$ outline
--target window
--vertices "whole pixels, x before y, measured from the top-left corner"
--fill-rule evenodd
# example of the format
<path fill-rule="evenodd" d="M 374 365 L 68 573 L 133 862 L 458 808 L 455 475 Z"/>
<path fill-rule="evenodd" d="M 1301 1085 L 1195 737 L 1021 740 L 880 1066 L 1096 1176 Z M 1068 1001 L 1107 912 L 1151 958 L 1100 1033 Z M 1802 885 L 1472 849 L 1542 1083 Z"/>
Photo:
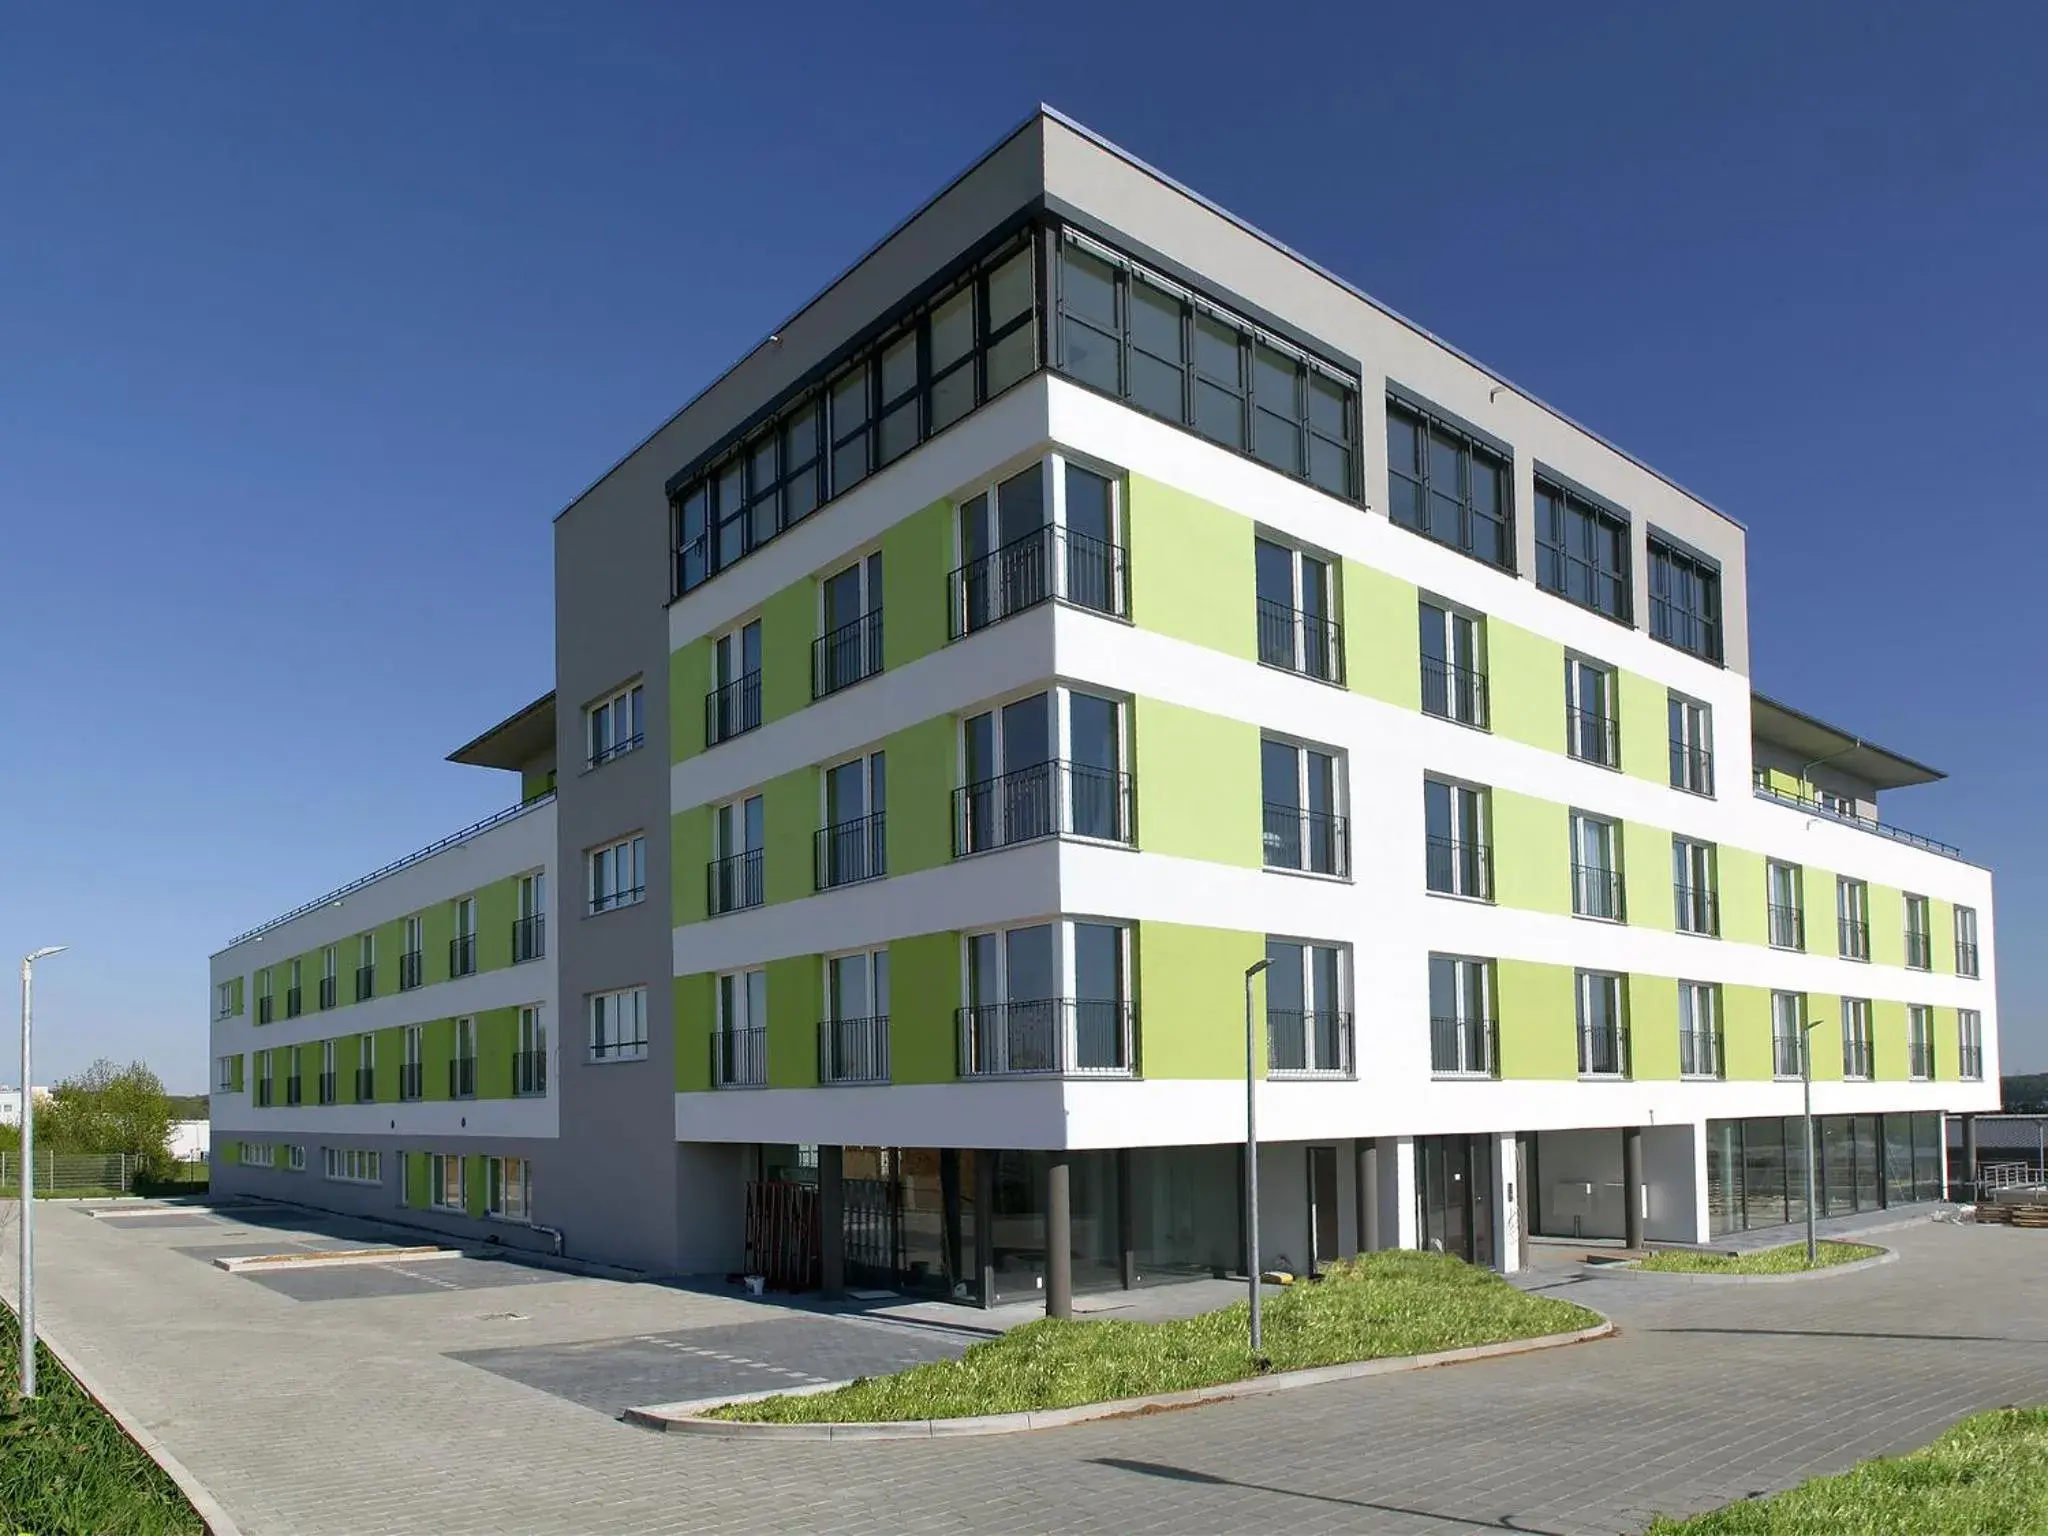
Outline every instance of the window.
<path fill-rule="evenodd" d="M 1429 958 L 1432 1072 L 1445 1076 L 1491 1076 L 1495 1069 L 1491 960 L 1433 953 Z"/>
<path fill-rule="evenodd" d="M 461 1017 L 454 1020 L 454 1050 L 449 1065 L 449 1098 L 454 1099 L 472 1098 L 476 1095 L 477 1043 L 476 1023 L 473 1018 Z"/>
<path fill-rule="evenodd" d="M 302 1012 L 302 963 L 300 959 L 295 958 L 288 962 L 288 981 L 285 1012 L 287 1018 L 297 1018 Z"/>
<path fill-rule="evenodd" d="M 376 942 L 374 933 L 366 933 L 358 936 L 358 963 L 355 976 L 355 1000 L 359 1002 L 372 998 L 375 994 L 376 958 Z"/>
<path fill-rule="evenodd" d="M 287 1075 L 285 1089 L 285 1099 L 287 1106 L 299 1106 L 303 1101 L 302 1046 L 291 1046 L 286 1053 L 287 1063 Z"/>
<path fill-rule="evenodd" d="M 636 681 L 586 709 L 586 764 L 593 768 L 644 744 L 643 686 Z"/>
<path fill-rule="evenodd" d="M 1425 780 L 1426 888 L 1432 892 L 1486 901 L 1492 900 L 1490 835 L 1488 822 L 1489 793 L 1488 789 L 1431 778 Z"/>
<path fill-rule="evenodd" d="M 331 1039 L 321 1042 L 321 1067 L 318 1084 L 318 1103 L 322 1105 L 332 1105 L 338 1102 L 337 1068 L 336 1064 L 337 1042 Z"/>
<path fill-rule="evenodd" d="M 1922 970 L 1931 970 L 1931 937 L 1930 904 L 1925 896 L 1906 894 L 1903 898 L 1905 926 L 1904 935 L 1905 963 L 1907 967 Z"/>
<path fill-rule="evenodd" d="M 1134 1068 L 1128 930 L 1116 924 L 1059 921 L 966 935 L 965 940 L 965 1004 L 958 1014 L 960 1073 L 968 1077 L 1014 1075 L 1128 1075 Z"/>
<path fill-rule="evenodd" d="M 757 618 L 717 638 L 713 647 L 713 688 L 706 698 L 706 748 L 758 727 L 762 723 L 761 710 L 762 624 Z"/>
<path fill-rule="evenodd" d="M 1623 977 L 1610 973 L 1582 970 L 1577 973 L 1577 1001 L 1580 1075 L 1590 1077 L 1625 1077 L 1629 1075 L 1629 1052 L 1623 998 Z"/>
<path fill-rule="evenodd" d="M 488 1215 L 498 1219 L 521 1222 L 531 1220 L 531 1165 L 529 1159 L 493 1156 L 485 1160 L 487 1187 L 486 1211 Z"/>
<path fill-rule="evenodd" d="M 1613 921 L 1623 921 L 1623 886 L 1620 862 L 1620 827 L 1610 819 L 1574 810 L 1570 823 L 1573 869 L 1573 911 L 1577 915 Z"/>
<path fill-rule="evenodd" d="M 1390 516 L 1393 522 L 1508 572 L 1516 567 L 1510 452 L 1451 420 L 1401 398 L 1389 396 L 1386 409 L 1389 469 Z"/>
<path fill-rule="evenodd" d="M 1065 688 L 1034 694 L 967 718 L 962 724 L 966 784 L 954 793 L 954 851 L 956 857 L 1045 837 L 1066 836 L 1129 844 L 1132 840 L 1130 775 L 1124 771 L 1123 703 L 1119 700 Z"/>
<path fill-rule="evenodd" d="M 1718 563 L 1653 532 L 1648 541 L 1651 576 L 1651 631 L 1652 637 L 1713 663 L 1722 661 L 1720 571 Z"/>
<path fill-rule="evenodd" d="M 1054 365 L 1068 377 L 1338 496 L 1355 499 L 1357 391 L 1346 372 L 1263 332 L 1224 308 L 1091 240 L 1063 230 L 1056 269 L 1058 322 Z"/>
<path fill-rule="evenodd" d="M 1804 949 L 1803 912 L 1803 874 L 1800 866 L 1775 860 L 1767 861 L 1767 910 L 1769 943 L 1776 948 L 1799 950 Z"/>
<path fill-rule="evenodd" d="M 1675 925 L 1678 932 L 1707 936 L 1719 935 L 1716 872 L 1716 851 L 1713 845 L 1675 835 L 1672 841 Z"/>
<path fill-rule="evenodd" d="M 545 953 L 546 876 L 543 871 L 520 877 L 518 884 L 518 915 L 514 922 L 512 934 L 512 957 L 515 964 L 541 958 Z"/>
<path fill-rule="evenodd" d="M 1348 820 L 1338 810 L 1341 787 L 1339 760 L 1334 752 L 1267 737 L 1261 742 L 1264 867 L 1348 877 Z"/>
<path fill-rule="evenodd" d="M 589 885 L 589 911 L 594 914 L 643 901 L 645 892 L 645 837 L 636 835 L 593 850 L 588 855 Z"/>
<path fill-rule="evenodd" d="M 547 1093 L 548 1053 L 545 1024 L 540 1007 L 528 1006 L 519 1010 L 518 1038 L 513 1065 L 513 1090 L 516 1096 L 538 1096 Z"/>
<path fill-rule="evenodd" d="M 1351 1015 L 1345 1005 L 1348 967 L 1346 954 L 1339 946 L 1268 937 L 1266 951 L 1265 986 L 1268 1076 L 1347 1077 L 1352 1073 Z"/>
<path fill-rule="evenodd" d="M 883 556 L 875 551 L 826 578 L 820 585 L 822 634 L 813 647 L 813 699 L 820 699 L 883 670 Z"/>
<path fill-rule="evenodd" d="M 241 1085 L 242 1067 L 242 1059 L 239 1054 L 222 1056 L 217 1059 L 216 1092 L 238 1091 Z"/>
<path fill-rule="evenodd" d="M 356 1066 L 355 1099 L 357 1103 L 372 1103 L 376 1100 L 375 1077 L 376 1053 L 376 1034 L 367 1032 L 358 1037 L 358 1060 Z"/>
<path fill-rule="evenodd" d="M 467 1207 L 467 1181 L 465 1175 L 465 1161 L 460 1155 L 435 1153 L 429 1159 L 429 1201 L 433 1208 L 450 1211 L 465 1211 Z"/>
<path fill-rule="evenodd" d="M 753 969 L 719 974 L 715 991 L 716 1017 L 713 1039 L 712 1084 L 716 1088 L 765 1086 L 768 1024 L 765 969 Z"/>
<path fill-rule="evenodd" d="M 1957 906 L 1954 910 L 1955 963 L 1956 975 L 1977 978 L 1980 974 L 1977 913 L 1974 908 Z"/>
<path fill-rule="evenodd" d="M 232 1016 L 240 1011 L 240 984 L 238 978 L 217 983 L 216 1018 L 224 1019 Z"/>
<path fill-rule="evenodd" d="M 1481 729 L 1489 729 L 1489 713 L 1483 655 L 1483 619 L 1424 600 L 1419 606 L 1422 709 L 1427 713 Z"/>
<path fill-rule="evenodd" d="M 322 951 L 322 974 L 319 985 L 319 1007 L 324 1010 L 335 1007 L 337 1002 L 338 955 L 336 946 L 328 945 Z"/>
<path fill-rule="evenodd" d="M 1773 1074 L 1777 1079 L 1798 1078 L 1803 1075 L 1805 1001 L 1803 993 L 1773 992 L 1772 999 Z"/>
<path fill-rule="evenodd" d="M 274 1053 L 266 1050 L 255 1053 L 256 1067 L 256 1107 L 270 1107 L 274 1101 Z"/>
<path fill-rule="evenodd" d="M 1719 1078 L 1722 1074 L 1722 1063 L 1719 987 L 1713 983 L 1682 981 L 1678 984 L 1680 1067 L 1682 1077 Z"/>
<path fill-rule="evenodd" d="M 1335 583 L 1336 562 L 1262 537 L 1255 540 L 1255 591 L 1259 662 L 1341 685 L 1344 680 L 1342 627 L 1332 616 L 1341 609 Z"/>
<path fill-rule="evenodd" d="M 1627 514 L 1605 502 L 1564 485 L 1539 471 L 1535 479 L 1537 564 L 1538 587 L 1625 624 L 1633 622 L 1630 574 L 1631 529 Z"/>
<path fill-rule="evenodd" d="M 1965 1080 L 1982 1080 L 1984 1073 L 1983 1062 L 1981 1013 L 1976 1010 L 1958 1010 L 1958 1075 Z"/>
<path fill-rule="evenodd" d="M 956 639 L 1052 599 L 1121 618 L 1128 614 L 1127 571 L 1122 537 L 1118 481 L 1053 454 L 963 500 L 958 511 L 959 566 L 950 574 L 949 638 Z"/>
<path fill-rule="evenodd" d="M 405 1026 L 403 1036 L 403 1058 L 400 1071 L 399 1097 L 403 1101 L 417 1101 L 423 1097 L 423 1030 L 421 1025 Z"/>
<path fill-rule="evenodd" d="M 260 1025 L 267 1025 L 274 1020 L 274 1000 L 271 969 L 263 966 L 256 973 L 257 1012 L 255 1021 Z"/>
<path fill-rule="evenodd" d="M 244 1141 L 240 1145 L 240 1160 L 244 1165 L 268 1168 L 274 1166 L 275 1156 L 275 1148 L 274 1144 L 255 1143 Z"/>
<path fill-rule="evenodd" d="M 381 1154 L 374 1150 L 337 1148 L 330 1146 L 323 1149 L 324 1177 L 330 1181 L 369 1184 L 381 1184 Z"/>
<path fill-rule="evenodd" d="M 1844 997 L 1841 1001 L 1841 1018 L 1843 1075 L 1845 1079 L 1869 1079 L 1873 1074 L 1872 1042 L 1869 1000 Z"/>
<path fill-rule="evenodd" d="M 888 950 L 879 949 L 829 957 L 825 960 L 825 1017 L 820 1026 L 820 1081 L 828 1083 L 889 1081 L 888 1030 L 890 1006 Z"/>
<path fill-rule="evenodd" d="M 399 987 L 401 991 L 418 988 L 423 982 L 424 919 L 419 916 L 409 916 L 403 920 L 403 945 L 399 960 Z"/>
<path fill-rule="evenodd" d="M 823 777 L 824 825 L 817 834 L 814 853 L 816 889 L 822 890 L 884 876 L 887 872 L 886 847 L 886 754 L 875 751 L 826 768 Z"/>
<path fill-rule="evenodd" d="M 1616 770 L 1620 766 L 1618 732 L 1618 687 L 1613 669 L 1601 663 L 1568 655 L 1565 661 L 1565 694 L 1568 753 L 1577 759 Z"/>
<path fill-rule="evenodd" d="M 1837 877 L 1839 954 L 1843 958 L 1864 961 L 1870 960 L 1868 912 L 1868 890 L 1865 882 L 1844 877 Z"/>
<path fill-rule="evenodd" d="M 1670 743 L 1670 782 L 1672 787 L 1711 797 L 1714 793 L 1712 715 L 1709 705 L 1673 693 L 1668 696 L 1668 716 Z"/>
<path fill-rule="evenodd" d="M 1907 1006 L 1909 1077 L 1914 1080 L 1931 1080 L 1935 1075 L 1933 1032 L 1933 1011 L 1931 1007 L 1916 1004 Z"/>
<path fill-rule="evenodd" d="M 590 997 L 590 1053 L 593 1061 L 635 1060 L 644 1058 L 647 1051 L 646 992 L 644 986 L 594 994 Z"/>
<path fill-rule="evenodd" d="M 764 900 L 764 798 L 757 794 L 717 806 L 712 813 L 713 855 L 708 871 L 707 912 L 714 916 L 761 905 Z"/>
<path fill-rule="evenodd" d="M 477 906 L 474 898 L 464 897 L 452 902 L 453 935 L 449 941 L 448 968 L 451 979 L 474 974 L 477 968 Z"/>
<path fill-rule="evenodd" d="M 302 1172 L 306 1170 L 306 1147 L 302 1144 L 293 1144 L 283 1147 L 286 1155 L 285 1164 L 288 1171 Z"/>

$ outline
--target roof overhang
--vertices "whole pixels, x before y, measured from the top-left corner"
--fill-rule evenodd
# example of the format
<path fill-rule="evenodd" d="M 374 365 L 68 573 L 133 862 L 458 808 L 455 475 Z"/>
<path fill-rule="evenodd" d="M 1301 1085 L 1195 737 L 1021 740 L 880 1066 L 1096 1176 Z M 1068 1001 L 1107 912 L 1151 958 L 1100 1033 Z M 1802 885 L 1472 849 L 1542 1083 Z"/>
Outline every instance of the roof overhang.
<path fill-rule="evenodd" d="M 1810 766 L 1824 763 L 1880 791 L 1936 782 L 1947 777 L 1943 772 L 1903 756 L 1760 694 L 1752 693 L 1752 727 L 1755 737 L 1788 751 Z"/>
<path fill-rule="evenodd" d="M 468 765 L 516 770 L 554 750 L 556 744 L 555 693 L 550 691 L 450 754 L 447 761 Z"/>

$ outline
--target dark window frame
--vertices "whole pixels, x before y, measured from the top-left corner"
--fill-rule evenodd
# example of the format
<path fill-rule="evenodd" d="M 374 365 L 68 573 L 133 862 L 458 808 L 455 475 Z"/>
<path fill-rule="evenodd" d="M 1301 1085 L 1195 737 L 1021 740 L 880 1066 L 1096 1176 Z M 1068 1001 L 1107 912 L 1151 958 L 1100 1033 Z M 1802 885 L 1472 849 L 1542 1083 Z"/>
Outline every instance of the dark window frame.
<path fill-rule="evenodd" d="M 1722 592 L 1722 566 L 1719 561 L 1652 527 L 1648 530 L 1647 557 L 1650 570 L 1649 632 L 1652 638 L 1715 665 L 1725 665 L 1725 631 Z M 1702 600 L 1697 608 L 1678 607 L 1672 579 L 1682 571 Z"/>
<path fill-rule="evenodd" d="M 1515 498 L 1515 456 L 1512 448 L 1389 380 L 1386 395 L 1386 417 L 1390 424 L 1398 417 L 1406 418 L 1419 438 L 1418 466 L 1413 472 L 1394 467 L 1391 439 L 1387 443 L 1389 483 L 1388 519 L 1396 525 L 1510 575 L 1518 574 Z M 1459 482 L 1454 493 L 1437 491 L 1455 500 L 1460 511 L 1458 540 L 1440 539 L 1430 530 L 1429 499 L 1435 489 L 1430 471 L 1428 441 L 1433 432 L 1457 440 L 1460 461 Z M 1496 516 L 1490 518 L 1476 509 L 1472 492 L 1473 466 L 1481 455 L 1494 462 L 1501 493 Z M 1475 519 L 1498 525 L 1502 560 L 1492 560 L 1478 549 L 1472 536 Z M 1393 483 L 1397 479 L 1414 487 L 1420 514 L 1420 522 L 1396 515 Z"/>
<path fill-rule="evenodd" d="M 1536 583 L 1540 589 L 1627 627 L 1633 627 L 1633 519 L 1628 512 L 1538 462 L 1534 474 L 1536 565 Z M 1604 535 L 1618 535 L 1619 570 L 1606 570 L 1599 559 Z M 1588 598 L 1583 600 L 1572 591 L 1571 568 L 1583 567 Z M 1618 591 L 1618 606 L 1612 607 L 1600 600 L 1604 584 Z M 1576 542 L 1567 530 L 1567 519 L 1576 514 L 1582 521 L 1572 530 L 1582 535 Z M 1574 552 L 1572 542 L 1592 546 Z"/>

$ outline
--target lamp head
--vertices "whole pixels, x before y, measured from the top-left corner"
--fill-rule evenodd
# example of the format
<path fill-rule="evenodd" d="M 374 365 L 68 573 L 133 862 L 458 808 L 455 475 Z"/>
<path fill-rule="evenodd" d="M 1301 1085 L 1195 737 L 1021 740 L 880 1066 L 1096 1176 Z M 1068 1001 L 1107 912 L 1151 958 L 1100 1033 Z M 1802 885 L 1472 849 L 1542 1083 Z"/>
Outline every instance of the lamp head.
<path fill-rule="evenodd" d="M 24 957 L 26 963 L 30 963 L 66 951 L 70 946 L 59 945 L 40 948 Z"/>
<path fill-rule="evenodd" d="M 1262 958 L 1247 968 L 1245 974 L 1247 981 L 1267 969 L 1271 962 L 1269 958 Z"/>

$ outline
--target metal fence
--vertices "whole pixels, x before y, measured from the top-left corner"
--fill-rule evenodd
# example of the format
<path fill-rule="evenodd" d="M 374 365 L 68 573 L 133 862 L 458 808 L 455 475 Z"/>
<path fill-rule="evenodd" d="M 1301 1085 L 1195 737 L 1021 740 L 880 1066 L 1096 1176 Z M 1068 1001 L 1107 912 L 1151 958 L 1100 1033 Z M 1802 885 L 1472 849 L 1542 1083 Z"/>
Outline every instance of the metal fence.
<path fill-rule="evenodd" d="M 38 1195 L 133 1194 L 143 1161 L 133 1154 L 83 1154 L 38 1150 L 34 1155 L 34 1185 Z M 13 1196 L 21 1183 L 21 1160 L 18 1152 L 0 1151 L 0 1189 Z M 172 1164 L 168 1179 L 153 1182 L 205 1185 L 209 1166 L 202 1162 Z"/>

